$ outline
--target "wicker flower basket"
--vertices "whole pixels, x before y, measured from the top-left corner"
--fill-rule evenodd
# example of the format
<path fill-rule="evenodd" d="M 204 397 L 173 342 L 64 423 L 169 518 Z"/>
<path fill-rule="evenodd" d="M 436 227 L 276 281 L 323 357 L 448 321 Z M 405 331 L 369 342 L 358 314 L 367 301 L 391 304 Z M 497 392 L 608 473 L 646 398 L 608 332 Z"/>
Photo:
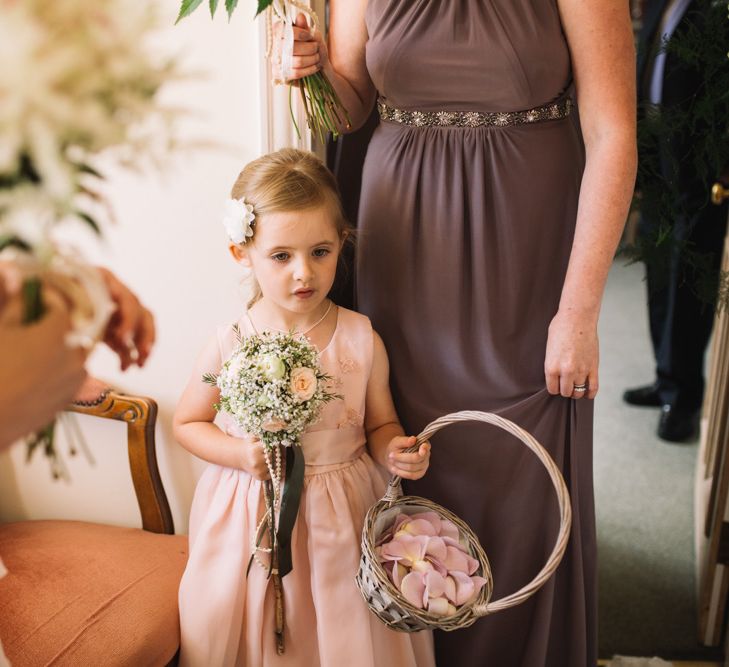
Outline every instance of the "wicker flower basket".
<path fill-rule="evenodd" d="M 561 473 L 549 454 L 529 433 L 510 421 L 491 413 L 472 411 L 463 411 L 444 416 L 430 423 L 417 438 L 417 443 L 410 451 L 414 451 L 440 429 L 457 422 L 477 421 L 495 425 L 512 434 L 533 451 L 547 470 L 556 492 L 560 510 L 560 526 L 555 545 L 545 565 L 532 581 L 516 592 L 496 601 L 490 601 L 493 588 L 493 580 L 488 559 L 475 534 L 463 521 L 444 508 L 425 498 L 414 496 L 403 496 L 399 477 L 392 478 L 382 499 L 372 506 L 366 515 L 362 538 L 362 554 L 356 583 L 371 610 L 386 624 L 397 631 L 416 632 L 427 629 L 454 630 L 470 626 L 478 618 L 519 604 L 535 593 L 550 577 L 562 559 L 568 541 L 571 524 L 571 509 L 567 488 Z M 476 574 L 488 580 L 475 598 L 459 607 L 456 613 L 450 616 L 440 617 L 411 605 L 389 579 L 375 552 L 375 543 L 399 513 L 412 514 L 431 511 L 452 522 L 458 527 L 463 541 L 467 543 L 470 554 L 479 561 L 480 566 Z"/>

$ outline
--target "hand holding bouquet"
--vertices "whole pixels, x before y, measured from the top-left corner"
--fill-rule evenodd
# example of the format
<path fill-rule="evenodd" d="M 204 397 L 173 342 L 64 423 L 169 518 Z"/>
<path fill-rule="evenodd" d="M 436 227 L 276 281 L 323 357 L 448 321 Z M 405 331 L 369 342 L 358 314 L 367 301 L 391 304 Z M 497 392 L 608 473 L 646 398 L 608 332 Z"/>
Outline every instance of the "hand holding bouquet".
<path fill-rule="evenodd" d="M 328 131 L 336 138 L 340 133 L 340 127 L 350 128 L 351 124 L 348 114 L 327 76 L 321 70 L 300 79 L 297 83 L 309 128 L 323 142 Z M 305 4 L 299 0 L 257 0 L 256 16 L 267 10 L 271 11 L 280 24 L 275 37 L 279 42 L 275 50 L 277 57 L 276 67 L 278 74 L 275 78 L 275 83 L 285 83 L 292 67 L 294 43 L 294 28 L 298 14 L 303 14 L 316 32 L 318 28 L 318 21 L 315 13 Z M 182 0 L 178 21 L 190 14 L 202 4 L 202 0 Z M 237 6 L 239 0 L 226 0 L 225 5 L 229 18 Z M 211 16 L 215 14 L 219 0 L 208 0 Z M 270 56 L 274 36 L 269 28 L 269 46 L 267 56 Z M 291 116 L 298 134 L 299 130 L 292 109 Z"/>

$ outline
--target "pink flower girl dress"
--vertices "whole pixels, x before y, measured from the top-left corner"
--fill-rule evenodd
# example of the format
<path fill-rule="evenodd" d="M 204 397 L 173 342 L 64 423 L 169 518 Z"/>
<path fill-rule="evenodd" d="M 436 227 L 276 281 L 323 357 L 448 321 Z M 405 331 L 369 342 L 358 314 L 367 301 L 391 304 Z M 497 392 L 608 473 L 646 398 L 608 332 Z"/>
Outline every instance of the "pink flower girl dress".
<path fill-rule="evenodd" d="M 373 332 L 367 317 L 339 307 L 337 326 L 329 343 L 321 352 L 322 369 L 333 378 L 333 390 L 345 398 L 325 404 L 320 420 L 306 431 L 301 440 L 306 463 L 304 485 L 298 516 L 292 536 L 293 570 L 283 578 L 285 621 L 285 653 L 277 655 L 274 633 L 274 593 L 265 568 L 254 562 L 246 576 L 254 533 L 265 508 L 262 483 L 242 470 L 209 465 L 198 483 L 190 515 L 190 556 L 180 587 L 181 646 L 180 665 L 200 667 L 256 667 L 273 665 L 304 667 L 429 667 L 434 665 L 431 633 L 406 634 L 389 629 L 370 612 L 354 583 L 360 556 L 360 539 L 366 510 L 384 494 L 385 477 L 367 452 L 363 421 L 366 391 L 373 357 Z M 235 339 L 231 326 L 218 330 L 221 366 L 234 349 Z M 233 436 L 238 428 L 227 415 L 219 414 L 217 425 Z M 244 336 L 253 332 L 246 316 L 238 323 Z"/>

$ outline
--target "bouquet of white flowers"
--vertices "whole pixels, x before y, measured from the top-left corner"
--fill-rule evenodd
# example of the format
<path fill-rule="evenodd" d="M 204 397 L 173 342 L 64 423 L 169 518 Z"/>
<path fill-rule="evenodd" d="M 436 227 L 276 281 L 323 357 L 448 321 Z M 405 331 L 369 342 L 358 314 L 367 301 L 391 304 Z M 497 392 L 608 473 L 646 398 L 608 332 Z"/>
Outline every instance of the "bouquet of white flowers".
<path fill-rule="evenodd" d="M 255 532 L 249 569 L 254 559 L 266 568 L 273 579 L 276 602 L 276 634 L 278 651 L 283 654 L 283 593 L 280 579 L 292 570 L 291 537 L 299 506 L 304 474 L 304 456 L 298 440 L 306 428 L 317 420 L 325 403 L 342 397 L 329 391 L 328 384 L 331 378 L 322 371 L 317 350 L 304 336 L 281 332 L 266 332 L 243 339 L 237 326 L 233 328 L 239 345 L 217 374 L 205 374 L 202 380 L 220 388 L 220 401 L 214 406 L 218 411 L 228 413 L 244 431 L 261 439 L 271 478 L 264 483 L 266 511 Z M 267 553 L 271 557 L 266 565 L 260 558 L 258 553 Z M 285 468 L 281 463 L 285 452 Z M 268 546 L 263 546 L 266 535 Z"/>
<path fill-rule="evenodd" d="M 11 267 L 22 287 L 25 323 L 37 322 L 44 314 L 41 284 L 62 292 L 71 305 L 72 335 L 67 338 L 68 345 L 90 348 L 102 337 L 113 306 L 102 278 L 74 249 L 62 246 L 56 231 L 63 223 L 79 221 L 99 234 L 102 222 L 113 220 L 98 159 L 103 153 L 122 166 L 136 166 L 144 155 L 156 162 L 174 143 L 172 119 L 180 112 L 161 106 L 158 93 L 165 82 L 180 75 L 172 61 L 155 56 L 145 44 L 155 28 L 154 9 L 132 0 L 100 0 L 90 3 L 85 0 L 0 0 L 0 60 L 5 63 L 0 72 L 0 263 Z M 48 427 L 30 441 L 29 455 L 40 444 L 53 461 L 54 476 L 60 472 L 52 442 L 52 427 Z"/>
<path fill-rule="evenodd" d="M 240 332 L 236 327 L 239 346 L 225 363 L 218 375 L 208 374 L 203 378 L 220 389 L 221 397 L 216 409 L 229 413 L 243 430 L 260 438 L 269 452 L 275 451 L 278 446 L 289 447 L 295 445 L 306 427 L 317 419 L 323 405 L 337 396 L 327 391 L 327 377 L 320 368 L 318 351 L 303 337 L 288 333 L 265 333 L 242 339 Z"/>

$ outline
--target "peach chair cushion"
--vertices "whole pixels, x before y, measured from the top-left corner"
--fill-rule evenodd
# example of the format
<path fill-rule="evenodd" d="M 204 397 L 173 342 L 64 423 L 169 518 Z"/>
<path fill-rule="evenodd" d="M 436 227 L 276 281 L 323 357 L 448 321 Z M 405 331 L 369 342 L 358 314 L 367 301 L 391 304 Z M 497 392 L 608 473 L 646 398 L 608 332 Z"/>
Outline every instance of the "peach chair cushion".
<path fill-rule="evenodd" d="M 161 535 L 135 529 L 73 521 L 24 521 L 0 525 L 0 554 L 9 573 L 0 580 L 0 638 L 12 667 L 44 665 L 69 666 L 114 665 L 136 667 L 166 665 L 176 653 L 179 643 L 177 595 L 179 582 L 187 560 L 187 538 L 183 536 Z"/>

